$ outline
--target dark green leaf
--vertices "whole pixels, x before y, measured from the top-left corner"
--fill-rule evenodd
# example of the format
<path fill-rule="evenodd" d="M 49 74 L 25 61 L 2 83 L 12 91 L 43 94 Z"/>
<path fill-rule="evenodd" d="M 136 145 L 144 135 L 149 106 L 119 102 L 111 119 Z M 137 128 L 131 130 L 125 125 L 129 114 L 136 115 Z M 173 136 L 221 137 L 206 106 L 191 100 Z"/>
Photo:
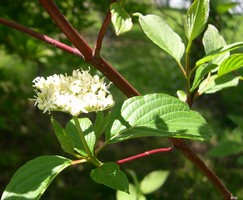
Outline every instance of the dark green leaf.
<path fill-rule="evenodd" d="M 110 117 L 110 112 L 105 115 L 107 116 L 104 116 L 102 111 L 98 112 L 97 113 L 96 118 L 94 126 L 95 136 L 96 136 L 96 140 L 98 140 L 98 139 L 104 131 L 106 127 Z"/>
<path fill-rule="evenodd" d="M 72 140 L 70 140 L 70 138 L 66 133 L 65 131 L 59 123 L 52 117 L 51 120 L 53 128 L 59 142 L 60 142 L 61 146 L 64 151 L 77 157 L 78 157 L 77 153 L 76 155 L 74 151 L 74 146 Z"/>
<path fill-rule="evenodd" d="M 170 55 L 179 63 L 184 53 L 185 47 L 179 35 L 173 31 L 167 23 L 160 17 L 156 15 L 148 15 L 144 16 L 139 13 L 137 13 L 133 15 L 135 15 L 139 17 L 139 22 L 144 32 L 150 40 L 151 40 Z"/>
<path fill-rule="evenodd" d="M 207 22 L 209 14 L 209 0 L 195 0 L 191 6 L 188 10 L 186 15 L 185 28 L 185 33 L 188 39 L 189 43 L 197 37 L 203 30 Z"/>
<path fill-rule="evenodd" d="M 101 167 L 93 169 L 90 174 L 92 179 L 96 182 L 100 184 L 103 184 L 113 189 L 123 191 L 128 193 L 129 189 L 129 183 L 127 177 L 123 171 L 119 170 L 119 165 L 115 163 L 109 162 L 108 163 L 104 163 Z"/>
<path fill-rule="evenodd" d="M 243 151 L 243 147 L 242 144 L 234 141 L 232 141 L 226 140 L 228 141 L 223 141 L 221 142 L 216 146 L 209 150 L 208 154 L 211 156 L 218 157 L 223 157 L 231 155 L 236 154 Z"/>
<path fill-rule="evenodd" d="M 218 76 L 222 76 L 233 71 L 238 69 L 242 67 L 243 67 L 243 54 L 234 54 L 232 55 L 228 58 L 223 61 L 219 68 L 218 72 Z"/>
<path fill-rule="evenodd" d="M 78 132 L 76 128 L 74 120 L 70 120 L 67 124 L 65 128 L 65 131 L 68 136 L 74 145 L 74 148 L 76 152 L 83 156 L 87 156 L 87 153 L 86 153 L 82 143 Z M 92 122 L 87 118 L 79 118 L 79 123 L 82 131 L 85 137 L 85 139 L 91 152 L 94 153 L 94 147 L 96 139 L 93 128 Z"/>
<path fill-rule="evenodd" d="M 157 94 L 152 94 L 144 96 L 134 97 L 129 99 L 124 102 L 120 111 L 115 113 L 113 117 L 114 122 L 109 125 L 107 132 L 107 140 L 111 142 L 115 142 L 137 137 L 153 136 L 160 137 L 169 137 L 182 138 L 197 139 L 204 140 L 210 138 L 210 132 L 208 128 L 207 124 L 204 118 L 198 113 L 194 111 L 190 110 L 187 104 L 174 97 L 164 94 L 159 93 Z"/>
<path fill-rule="evenodd" d="M 0 200 L 36 200 L 40 199 L 40 198 L 54 178 L 63 170 L 67 167 L 71 165 L 71 160 L 63 157 L 57 156 L 42 156 L 32 160 L 28 162 L 20 168 L 17 171 L 12 178 L 10 182 L 7 186 Z"/>
<path fill-rule="evenodd" d="M 116 35 L 119 35 L 128 31 L 131 30 L 131 29 L 133 25 L 132 21 L 129 15 L 119 3 L 115 2 L 111 4 L 110 8 L 112 17 L 111 18 L 112 24 L 114 25 L 115 29 Z"/>

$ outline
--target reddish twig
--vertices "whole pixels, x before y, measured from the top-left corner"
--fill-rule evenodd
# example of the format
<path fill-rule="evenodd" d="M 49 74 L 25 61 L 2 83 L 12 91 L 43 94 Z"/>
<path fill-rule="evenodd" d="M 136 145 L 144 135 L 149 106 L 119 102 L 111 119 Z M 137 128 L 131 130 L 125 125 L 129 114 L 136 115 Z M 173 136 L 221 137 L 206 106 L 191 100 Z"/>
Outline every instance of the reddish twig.
<path fill-rule="evenodd" d="M 35 38 L 45 42 L 52 45 L 69 53 L 80 57 L 84 59 L 84 57 L 80 52 L 80 51 L 75 48 L 73 48 L 69 46 L 54 39 L 42 34 L 35 31 L 27 27 L 12 21 L 2 18 L 0 18 L 0 24 L 3 24 L 17 30 L 25 33 Z"/>
<path fill-rule="evenodd" d="M 110 9 L 109 9 L 103 22 L 99 32 L 98 35 L 96 42 L 96 43 L 93 55 L 95 57 L 100 57 L 100 53 L 102 46 L 103 40 L 106 32 L 109 26 L 111 19 L 111 14 Z M 115 0 L 111 0 L 111 3 L 115 2 Z"/>
<path fill-rule="evenodd" d="M 107 13 L 103 23 L 99 32 L 96 42 L 95 48 L 93 54 L 93 56 L 97 58 L 100 57 L 100 52 L 102 47 L 103 39 L 110 23 L 111 17 L 110 9 Z"/>
<path fill-rule="evenodd" d="M 143 153 L 138 154 L 124 159 L 118 160 L 117 163 L 118 164 L 120 165 L 125 163 L 131 161 L 141 158 L 157 153 L 167 152 L 172 151 L 173 148 L 171 147 L 167 147 L 169 148 L 161 148 L 147 151 Z"/>
<path fill-rule="evenodd" d="M 212 183 L 220 192 L 224 198 L 226 200 L 230 200 L 234 198 L 231 193 L 224 185 L 214 172 L 195 154 L 192 151 L 185 143 L 184 140 L 180 139 L 170 138 L 170 140 L 173 144 L 175 148 L 179 149 L 191 162 L 199 168 Z"/>
<path fill-rule="evenodd" d="M 87 43 L 70 24 L 59 10 L 55 4 L 52 0 L 40 0 L 40 2 L 52 18 L 56 23 L 57 25 L 72 43 L 84 56 L 84 60 L 93 66 L 106 76 L 111 82 L 115 85 L 125 94 L 129 97 L 136 95 L 139 95 L 138 91 L 133 87 L 132 87 L 130 83 L 113 68 L 104 58 L 100 57 L 94 57 L 92 52 L 94 51 L 92 49 Z"/>

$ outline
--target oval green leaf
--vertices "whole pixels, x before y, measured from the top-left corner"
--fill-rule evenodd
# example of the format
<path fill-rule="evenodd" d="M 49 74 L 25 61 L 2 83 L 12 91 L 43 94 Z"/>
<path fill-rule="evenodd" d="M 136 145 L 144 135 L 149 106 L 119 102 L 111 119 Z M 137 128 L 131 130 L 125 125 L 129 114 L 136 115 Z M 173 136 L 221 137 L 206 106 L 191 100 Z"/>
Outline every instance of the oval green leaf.
<path fill-rule="evenodd" d="M 103 184 L 113 189 L 123 191 L 127 193 L 129 192 L 129 183 L 126 174 L 119 169 L 119 165 L 115 163 L 111 162 L 106 162 L 108 163 L 105 163 L 101 166 L 92 170 L 90 174 L 91 178 L 96 182 L 100 184 Z"/>
<path fill-rule="evenodd" d="M 87 156 L 87 154 L 84 147 L 82 143 L 78 132 L 76 128 L 74 120 L 70 120 L 67 124 L 65 128 L 65 131 L 68 136 L 72 142 L 74 146 L 74 150 L 83 156 Z M 94 131 L 93 125 L 91 121 L 87 118 L 79 118 L 78 120 L 82 131 L 85 137 L 85 139 L 89 148 L 93 155 L 94 151 L 94 146 L 96 141 L 96 137 Z"/>
<path fill-rule="evenodd" d="M 186 20 L 184 25 L 185 29 L 185 33 L 188 39 L 189 43 L 197 37 L 203 30 L 207 22 L 209 14 L 209 0 L 195 0 L 191 6 L 188 10 L 186 16 Z"/>
<path fill-rule="evenodd" d="M 184 53 L 185 47 L 179 35 L 173 31 L 169 25 L 159 16 L 150 14 L 145 16 L 139 13 L 137 13 L 133 15 L 135 15 L 139 17 L 139 22 L 144 32 L 151 41 L 152 41 L 162 49 L 168 53 L 170 55 L 179 63 Z"/>
<path fill-rule="evenodd" d="M 79 155 L 77 155 L 74 151 L 75 148 L 73 142 L 69 136 L 67 134 L 62 126 L 52 117 L 51 120 L 52 125 L 56 136 L 58 140 L 61 145 L 62 149 L 67 153 L 74 155 L 75 157 L 79 157 Z"/>
<path fill-rule="evenodd" d="M 219 68 L 218 72 L 218 76 L 222 76 L 233 71 L 243 67 L 243 54 L 239 54 L 241 53 L 237 54 L 234 54 L 232 55 L 228 58 L 223 61 Z"/>
<path fill-rule="evenodd" d="M 117 191 L 116 196 L 116 200 L 146 200 L 146 198 L 141 192 L 140 194 L 138 190 L 133 184 L 129 184 L 129 194 L 121 191 Z"/>
<path fill-rule="evenodd" d="M 63 157 L 52 155 L 54 156 L 44 156 L 38 157 L 28 162 L 20 168 L 17 171 L 12 178 L 10 182 L 7 186 L 0 200 L 36 200 L 40 199 L 40 198 L 54 178 L 63 170 L 67 167 L 71 165 L 71 160 Z"/>
<path fill-rule="evenodd" d="M 224 39 L 219 33 L 217 29 L 217 28 L 210 24 L 209 24 L 207 29 L 204 34 L 203 39 L 203 43 L 205 51 L 206 55 L 207 54 L 213 51 L 223 47 L 226 46 L 226 43 Z M 228 57 L 229 57 L 230 53 L 228 52 L 223 53 L 225 54 L 220 55 L 217 57 L 213 59 L 212 59 L 211 63 L 215 64 L 219 64 L 223 62 L 222 61 Z"/>
<path fill-rule="evenodd" d="M 207 124 L 204 118 L 198 113 L 194 111 L 190 110 L 187 104 L 174 97 L 165 94 L 159 93 L 157 94 L 152 94 L 144 96 L 134 97 L 129 99 L 124 102 L 119 112 L 117 112 L 113 117 L 114 122 L 110 124 L 110 125 L 107 131 L 107 140 L 110 142 L 115 142 L 138 137 L 154 136 L 159 137 L 166 137 L 183 138 L 204 140 L 210 138 L 210 132 L 208 128 Z"/>
<path fill-rule="evenodd" d="M 127 32 L 131 29 L 133 25 L 132 20 L 129 15 L 122 6 L 118 3 L 114 2 L 115 3 L 112 3 L 110 7 L 111 13 L 111 20 L 113 25 L 115 29 L 116 35 L 119 35 L 123 33 Z"/>
<path fill-rule="evenodd" d="M 145 176 L 141 182 L 140 183 L 140 189 L 143 194 L 148 194 L 153 192 L 160 188 L 165 182 L 169 174 L 169 171 L 159 170 L 155 171 L 153 171 Z"/>
<path fill-rule="evenodd" d="M 202 58 L 196 62 L 196 67 L 197 67 L 205 63 L 210 61 L 216 57 L 218 57 L 218 56 L 230 51 L 238 49 L 243 47 L 243 42 L 235 42 L 237 43 L 233 43 L 217 49 L 209 53 Z"/>

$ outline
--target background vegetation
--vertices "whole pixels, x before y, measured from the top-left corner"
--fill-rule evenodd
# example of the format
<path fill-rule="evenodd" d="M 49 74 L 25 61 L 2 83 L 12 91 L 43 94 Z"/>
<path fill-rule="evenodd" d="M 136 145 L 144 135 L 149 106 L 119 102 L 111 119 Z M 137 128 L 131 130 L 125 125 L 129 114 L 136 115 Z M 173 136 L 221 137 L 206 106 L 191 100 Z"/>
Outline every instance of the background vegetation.
<path fill-rule="evenodd" d="M 28 99 L 33 97 L 32 80 L 37 76 L 44 76 L 56 73 L 69 73 L 74 69 L 88 66 L 80 59 L 49 46 L 0 24 L 0 192 L 2 192 L 13 174 L 19 167 L 29 160 L 41 155 L 57 154 L 64 155 L 51 128 L 49 116 L 36 109 Z M 242 181 L 243 177 L 243 149 L 240 145 L 243 141 L 243 109 L 242 92 L 243 86 L 241 82 L 238 87 L 229 89 L 214 95 L 208 95 L 199 99 L 194 108 L 202 113 L 211 125 L 214 133 L 213 137 L 208 143 L 190 142 L 191 148 L 209 164 L 222 179 L 235 196 L 242 197 L 243 193 Z M 174 61 L 148 40 L 137 24 L 132 31 L 116 38 L 111 26 L 105 40 L 102 55 L 113 64 L 120 73 L 142 94 L 161 92 L 176 95 L 177 89 L 184 89 L 184 82 Z M 155 155 L 123 165 L 123 169 L 134 169 L 137 173 L 138 177 L 142 177 L 151 171 L 158 169 L 169 170 L 170 174 L 164 186 L 156 192 L 150 195 L 148 199 L 218 199 L 218 193 L 203 175 L 177 151 L 161 155 Z M 94 183 L 89 177 L 89 167 L 75 167 L 66 170 L 52 183 L 42 199 L 115 199 L 115 191 Z M 90 43 L 93 45 L 108 6 L 106 0 L 81 0 L 75 1 L 70 0 L 57 2 L 63 12 L 70 21 Z M 60 32 L 44 10 L 36 1 L 26 1 L 2 0 L 0 8 L 1 17 L 16 21 L 68 44 L 70 44 Z M 168 141 L 149 138 L 133 140 L 109 147 L 101 156 L 104 161 L 114 161 L 150 149 L 169 145 Z M 243 32 L 242 15 L 219 11 L 218 5 L 212 5 L 210 23 L 214 24 L 219 28 L 227 43 L 243 40 L 242 34 Z M 173 9 L 169 7 L 160 7 L 151 1 L 140 1 L 139 5 L 135 0 L 127 3 L 127 10 L 131 12 L 138 11 L 145 14 L 150 13 L 162 15 L 180 36 L 183 32 L 183 19 L 185 10 Z M 117 103 L 127 98 L 112 85 L 111 90 Z M 204 54 L 201 42 L 199 39 L 195 45 L 195 59 Z M 68 117 L 59 113 L 56 117 L 64 120 Z M 215 149 L 219 144 L 223 147 Z"/>

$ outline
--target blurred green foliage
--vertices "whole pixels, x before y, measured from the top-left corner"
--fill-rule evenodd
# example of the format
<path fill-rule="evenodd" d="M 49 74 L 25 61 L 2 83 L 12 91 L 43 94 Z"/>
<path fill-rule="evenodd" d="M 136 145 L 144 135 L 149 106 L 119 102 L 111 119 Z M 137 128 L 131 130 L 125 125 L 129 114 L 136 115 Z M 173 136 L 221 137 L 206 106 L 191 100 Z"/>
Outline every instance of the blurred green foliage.
<path fill-rule="evenodd" d="M 35 109 L 28 99 L 33 97 L 32 80 L 37 76 L 44 76 L 56 73 L 69 73 L 74 69 L 88 66 L 83 61 L 76 57 L 63 52 L 0 24 L 0 159 L 0 193 L 4 189 L 13 174 L 23 163 L 40 155 L 56 154 L 63 155 L 51 127 L 49 116 Z M 198 154 L 210 165 L 233 193 L 239 197 L 243 196 L 242 179 L 243 181 L 242 162 L 243 151 L 238 148 L 234 152 L 226 142 L 242 144 L 243 132 L 242 128 L 243 110 L 242 91 L 243 87 L 241 82 L 237 88 L 232 88 L 216 94 L 202 97 L 193 107 L 202 113 L 211 125 L 215 135 L 208 143 L 190 142 L 191 147 Z M 117 38 L 112 28 L 108 30 L 104 43 L 102 54 L 142 94 L 157 92 L 163 92 L 174 95 L 178 89 L 184 89 L 184 81 L 174 61 L 148 40 L 136 24 L 132 31 Z M 177 151 L 168 155 L 156 155 L 126 164 L 121 167 L 135 169 L 138 177 L 142 177 L 152 170 L 163 169 L 170 171 L 170 176 L 161 189 L 148 196 L 148 199 L 218 199 L 218 193 L 203 175 Z M 68 168 L 52 183 L 42 199 L 115 199 L 115 191 L 96 184 L 89 178 L 90 165 Z M 1 17 L 13 20 L 68 44 L 70 44 L 37 1 L 30 1 L 2 0 L 0 8 Z M 108 6 L 108 1 L 88 0 L 69 1 L 55 1 L 71 23 L 93 45 Z M 168 145 L 168 141 L 149 138 L 133 140 L 109 147 L 100 155 L 104 161 L 114 161 L 150 149 Z M 214 24 L 218 27 L 228 43 L 242 40 L 243 26 L 240 22 L 243 17 L 230 14 L 228 12 L 218 13 L 216 8 L 212 7 L 210 23 Z M 179 34 L 183 32 L 182 19 L 185 11 L 166 8 L 159 8 L 145 0 L 138 4 L 136 0 L 127 2 L 126 8 L 128 12 L 155 13 L 161 15 Z M 197 40 L 193 51 L 195 59 L 204 54 L 203 50 L 198 49 L 202 46 L 201 41 Z M 113 86 L 111 90 L 117 103 L 127 98 Z M 60 114 L 56 117 L 65 121 L 68 116 Z M 222 151 L 219 147 L 224 146 Z M 143 168 L 140 167 L 143 162 Z"/>

